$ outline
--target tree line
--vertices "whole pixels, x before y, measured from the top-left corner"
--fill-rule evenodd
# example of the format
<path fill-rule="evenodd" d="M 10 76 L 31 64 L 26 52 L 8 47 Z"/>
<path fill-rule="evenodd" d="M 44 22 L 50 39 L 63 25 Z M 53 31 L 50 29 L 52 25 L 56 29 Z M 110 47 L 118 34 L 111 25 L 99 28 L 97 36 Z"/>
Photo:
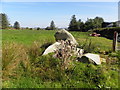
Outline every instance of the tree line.
<path fill-rule="evenodd" d="M 13 28 L 16 29 L 20 29 L 20 25 L 18 21 L 15 22 L 13 26 L 11 26 L 11 24 L 9 22 L 7 15 L 4 13 L 0 13 L 0 28 L 3 29 Z M 55 30 L 56 28 L 53 20 L 52 19 L 50 26 L 45 28 L 47 30 Z M 25 29 L 31 29 L 32 31 L 32 28 L 25 27 L 27 28 Z M 40 30 L 39 26 L 37 29 L 38 30 Z"/>
<path fill-rule="evenodd" d="M 84 32 L 89 30 L 92 29 L 97 28 L 101 28 L 102 26 L 103 21 L 104 23 L 104 19 L 101 17 L 96 17 L 93 19 L 86 19 L 88 20 L 84 23 L 80 18 L 77 22 L 77 20 L 75 16 L 76 15 L 73 15 L 70 22 L 68 29 L 71 31 L 80 31 Z"/>
<path fill-rule="evenodd" d="M 5 13 L 1 13 L 0 16 L 0 28 L 3 29 L 7 29 L 12 27 L 9 22 L 7 15 Z M 13 26 L 13 28 L 18 29 L 20 29 L 20 25 L 18 21 L 16 21 Z"/>
<path fill-rule="evenodd" d="M 104 19 L 101 17 L 96 17 L 93 19 L 87 19 L 86 23 L 85 21 L 84 23 L 81 19 L 77 20 L 75 15 L 74 14 L 71 18 L 68 29 L 70 31 L 78 31 L 85 32 L 91 29 L 98 28 L 102 28 L 103 25 L 102 24 L 104 23 Z M 1 24 L 0 22 L 0 28 L 5 29 L 9 28 L 20 29 L 20 23 L 17 21 L 15 22 L 13 26 L 11 26 L 8 20 L 8 18 L 6 14 L 2 13 L 0 15 L 0 20 Z M 53 30 L 58 29 L 55 25 L 54 21 L 52 20 L 50 24 L 50 26 L 46 27 L 45 30 Z M 31 29 L 32 31 L 32 28 L 25 27 L 27 28 L 25 29 Z M 38 27 L 37 30 L 40 30 L 42 28 Z"/>

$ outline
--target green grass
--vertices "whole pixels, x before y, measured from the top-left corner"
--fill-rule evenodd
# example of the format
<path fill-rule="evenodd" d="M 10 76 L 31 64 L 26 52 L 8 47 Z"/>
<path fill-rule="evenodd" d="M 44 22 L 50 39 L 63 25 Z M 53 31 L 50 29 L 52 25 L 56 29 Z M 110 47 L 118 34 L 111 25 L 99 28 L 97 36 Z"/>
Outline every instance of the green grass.
<path fill-rule="evenodd" d="M 55 40 L 54 35 L 56 31 L 52 31 L 52 30 L 48 31 L 42 30 L 36 31 L 38 30 L 3 30 L 1 36 L 2 34 L 2 39 L 3 49 L 2 47 L 3 53 L 3 62 L 3 88 L 66 88 L 71 87 L 76 88 L 117 88 L 118 86 L 118 60 L 120 57 L 119 52 L 117 53 L 110 53 L 106 55 L 102 55 L 103 57 L 109 60 L 107 63 L 102 63 L 102 65 L 98 66 L 97 66 L 90 64 L 86 64 L 75 62 L 73 62 L 73 63 L 69 69 L 65 70 L 61 70 L 59 65 L 61 61 L 61 60 L 53 58 L 51 55 L 41 56 L 41 52 L 46 48 L 39 48 L 43 45 L 47 43 L 50 44 L 55 42 Z M 93 37 L 89 36 L 90 32 L 71 32 L 79 44 L 79 47 L 83 47 L 84 49 L 88 49 L 88 47 L 93 48 L 89 51 L 91 52 L 101 54 L 101 52 L 108 52 L 112 50 L 112 40 L 107 39 L 102 37 Z M 118 59 L 115 58 L 117 57 Z"/>
<path fill-rule="evenodd" d="M 48 41 L 54 43 L 52 42 L 56 42 L 55 41 L 54 35 L 56 31 L 51 31 L 53 30 L 48 31 L 42 30 L 37 31 L 35 30 L 36 31 L 32 30 L 3 30 L 2 33 L 2 40 L 3 44 L 5 42 L 15 42 L 23 44 L 28 46 L 30 45 L 35 41 L 39 42 L 40 43 L 46 42 L 47 43 Z M 89 42 L 89 39 L 91 39 L 92 43 L 96 45 L 97 46 L 103 50 L 101 51 L 107 50 L 111 50 L 112 46 L 112 41 L 108 39 L 100 37 L 93 37 L 89 36 L 89 33 L 83 32 L 71 32 L 80 45 L 84 44 L 86 41 L 87 38 Z"/>
<path fill-rule="evenodd" d="M 23 44 L 28 45 L 32 44 L 34 41 L 38 41 L 42 43 L 43 42 L 47 40 L 48 41 L 50 41 L 55 42 L 54 35 L 55 31 L 47 31 L 43 30 L 39 31 L 34 30 L 36 31 L 32 30 L 3 30 L 2 33 L 2 39 L 3 43 L 7 41 L 8 42 L 15 42 Z"/>
<path fill-rule="evenodd" d="M 0 47 L 1 49 L 2 41 L 2 30 L 0 30 Z"/>

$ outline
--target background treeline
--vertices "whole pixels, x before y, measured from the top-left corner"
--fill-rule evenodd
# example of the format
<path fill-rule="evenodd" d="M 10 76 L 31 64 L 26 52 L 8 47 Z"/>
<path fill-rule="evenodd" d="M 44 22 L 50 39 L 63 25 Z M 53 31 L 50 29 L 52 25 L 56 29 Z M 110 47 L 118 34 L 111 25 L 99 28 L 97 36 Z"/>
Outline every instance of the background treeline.
<path fill-rule="evenodd" d="M 16 29 L 20 29 L 20 25 L 18 21 L 15 22 L 13 26 L 11 25 L 8 19 L 8 17 L 5 13 L 1 13 L 0 16 L 0 28 L 3 29 L 8 29 L 12 28 Z"/>
<path fill-rule="evenodd" d="M 97 28 L 101 28 L 102 26 L 103 21 L 104 23 L 104 19 L 101 17 L 96 17 L 93 19 L 87 19 L 87 20 L 84 24 L 83 20 L 82 22 L 80 18 L 77 22 L 76 16 L 75 18 L 75 15 L 73 15 L 68 28 L 70 31 L 80 31 L 85 32 L 91 29 Z"/>
<path fill-rule="evenodd" d="M 76 31 L 87 32 L 89 30 L 98 28 L 102 28 L 107 26 L 107 24 L 102 17 L 96 17 L 93 19 L 91 19 L 87 18 L 87 21 L 83 22 L 81 19 L 77 20 L 75 15 L 74 14 L 71 18 L 68 28 L 66 28 L 67 30 L 72 31 Z M 12 25 L 11 25 L 6 14 L 2 13 L 0 15 L 0 20 L 1 24 L 0 22 L 0 28 L 5 29 L 25 29 L 34 30 L 32 29 L 41 30 L 45 30 L 43 29 L 48 30 L 57 30 L 55 29 L 59 30 L 61 28 L 57 28 L 54 21 L 52 20 L 50 24 L 50 25 L 45 28 L 39 28 L 41 27 L 34 28 L 30 28 L 28 27 L 24 28 L 20 27 L 20 24 L 17 20 L 12 27 Z M 118 25 L 114 22 L 112 27 L 116 27 Z"/>

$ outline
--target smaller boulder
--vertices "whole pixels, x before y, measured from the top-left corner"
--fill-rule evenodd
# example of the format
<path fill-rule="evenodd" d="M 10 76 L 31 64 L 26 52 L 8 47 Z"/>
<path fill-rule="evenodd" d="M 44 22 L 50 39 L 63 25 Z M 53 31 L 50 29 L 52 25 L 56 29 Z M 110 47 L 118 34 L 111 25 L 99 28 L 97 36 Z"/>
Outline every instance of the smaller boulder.
<path fill-rule="evenodd" d="M 57 50 L 61 43 L 57 42 L 55 42 L 55 43 L 51 45 L 44 51 L 43 55 L 48 55 L 46 54 L 51 53 Z"/>
<path fill-rule="evenodd" d="M 101 63 L 100 56 L 96 54 L 88 53 L 86 54 L 85 54 L 80 58 L 78 58 L 78 62 L 79 61 L 86 63 L 94 63 L 98 65 L 102 64 Z"/>

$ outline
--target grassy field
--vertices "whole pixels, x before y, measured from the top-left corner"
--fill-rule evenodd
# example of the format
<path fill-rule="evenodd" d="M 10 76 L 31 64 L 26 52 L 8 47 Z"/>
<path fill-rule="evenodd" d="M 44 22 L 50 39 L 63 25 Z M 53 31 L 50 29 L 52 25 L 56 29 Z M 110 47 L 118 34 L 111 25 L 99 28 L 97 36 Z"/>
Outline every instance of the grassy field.
<path fill-rule="evenodd" d="M 52 57 L 51 54 L 46 56 L 41 56 L 42 53 L 45 49 L 44 45 L 48 45 L 54 43 L 55 41 L 54 35 L 56 31 L 52 31 L 52 30 L 48 31 L 42 30 L 36 31 L 38 30 L 3 30 L 2 33 L 2 46 L 3 44 L 2 50 L 3 58 L 2 56 L 3 68 L 3 88 L 65 88 L 69 87 L 70 88 L 72 87 L 77 88 L 75 87 L 82 88 L 117 88 L 118 86 L 118 61 L 120 57 L 119 52 L 117 53 L 113 53 L 112 50 L 112 40 L 107 39 L 102 37 L 91 37 L 88 32 L 71 32 L 79 44 L 78 47 L 85 49 L 87 53 L 88 52 L 96 53 L 101 55 L 101 57 L 105 58 L 107 62 L 99 66 L 97 66 L 90 64 L 86 64 L 73 62 L 75 66 L 71 67 L 67 70 L 60 70 L 59 67 L 59 60 Z M 90 48 L 89 51 L 86 50 Z"/>
<path fill-rule="evenodd" d="M 30 45 L 35 41 L 40 43 L 47 42 L 51 42 L 51 43 L 55 42 L 55 40 L 54 35 L 56 31 L 52 31 L 51 29 L 51 31 L 47 31 L 43 30 L 38 31 L 34 30 L 36 31 L 32 30 L 3 30 L 2 33 L 3 33 L 2 36 L 2 40 L 3 44 L 5 42 L 15 42 L 23 44 L 28 46 Z M 82 45 L 83 44 L 87 41 L 85 40 L 90 41 L 91 38 L 91 42 L 96 45 L 103 50 L 111 50 L 112 48 L 112 41 L 108 39 L 100 37 L 93 37 L 89 36 L 89 33 L 79 32 L 71 32 L 75 38 L 78 42 L 78 43 Z"/>
<path fill-rule="evenodd" d="M 23 44 L 28 45 L 32 44 L 34 41 L 37 41 L 41 43 L 47 40 L 48 41 L 55 42 L 54 35 L 55 31 L 40 31 L 34 30 L 36 31 L 32 30 L 3 30 L 2 33 L 3 38 L 2 39 L 3 42 L 6 41 L 4 42 L 9 41 L 7 42 L 11 41 L 9 42 L 15 42 Z"/>

